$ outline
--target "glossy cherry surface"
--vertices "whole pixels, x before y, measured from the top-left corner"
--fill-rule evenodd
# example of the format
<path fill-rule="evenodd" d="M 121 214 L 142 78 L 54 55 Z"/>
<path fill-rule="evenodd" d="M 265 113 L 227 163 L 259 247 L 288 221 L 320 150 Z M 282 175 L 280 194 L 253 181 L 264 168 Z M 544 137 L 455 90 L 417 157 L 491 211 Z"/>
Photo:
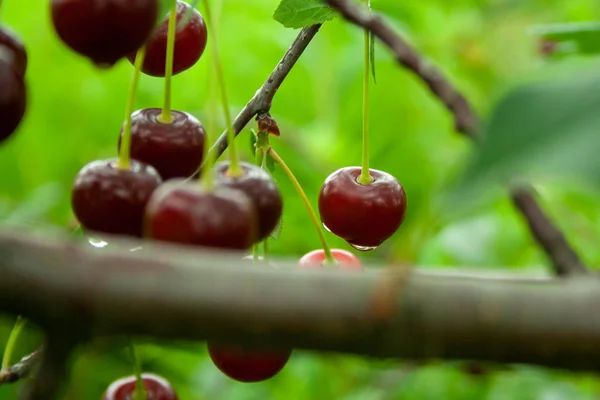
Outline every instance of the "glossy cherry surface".
<path fill-rule="evenodd" d="M 217 368 L 226 375 L 232 379 L 242 382 L 248 383 L 264 381 L 276 376 L 285 366 L 291 357 L 292 350 L 276 350 L 248 349 L 231 345 L 223 345 L 208 341 L 208 347 L 209 355 Z"/>
<path fill-rule="evenodd" d="M 147 207 L 146 214 L 146 235 L 151 238 L 164 241 L 184 244 L 233 249 L 249 249 L 255 241 L 257 232 L 257 219 L 253 203 L 243 192 L 225 187 L 217 187 L 213 192 L 208 192 L 202 188 L 198 182 L 183 182 L 175 179 L 164 184 L 154 194 Z"/>
<path fill-rule="evenodd" d="M 142 236 L 144 210 L 152 194 L 162 181 L 157 171 L 151 166 L 132 160 L 130 169 L 120 169 L 117 165 L 117 160 L 110 160 L 94 161 L 85 166 L 77 175 L 73 186 L 71 199 L 73 212 L 84 229 L 103 233 Z"/>
<path fill-rule="evenodd" d="M 166 124 L 161 122 L 157 119 L 161 113 L 161 108 L 150 108 L 136 111 L 132 116 L 130 157 L 134 159 L 152 165 L 159 173 L 164 180 L 175 178 L 186 178 L 194 174 L 202 163 L 206 133 L 202 124 L 191 114 L 179 111 L 172 111 L 173 122 Z M 122 130 L 119 139 L 119 148 L 121 142 Z"/>
<path fill-rule="evenodd" d="M 176 30 L 173 64 L 173 75 L 178 74 L 192 67 L 200 58 L 204 52 L 207 44 L 207 28 L 204 19 L 198 10 L 193 9 L 191 17 L 185 25 Z M 142 70 L 145 74 L 156 77 L 165 77 L 168 30 L 168 18 L 161 23 L 151 36 L 147 44 L 146 54 Z M 177 1 L 177 19 L 178 24 L 191 7 L 188 3 Z M 135 54 L 133 53 L 127 57 L 132 64 L 135 59 Z"/>
<path fill-rule="evenodd" d="M 243 171 L 243 175 L 232 177 L 226 173 L 230 165 L 229 161 L 219 162 L 213 167 L 216 175 L 216 184 L 219 186 L 229 187 L 243 191 L 253 202 L 259 219 L 259 227 L 258 242 L 268 237 L 277 226 L 281 217 L 283 209 L 283 202 L 281 194 L 275 181 L 267 171 L 255 165 L 243 162 L 239 162 Z"/>
<path fill-rule="evenodd" d="M 4 26 L 0 26 L 0 47 L 5 46 L 12 52 L 12 65 L 15 70 L 21 77 L 25 76 L 28 63 L 28 56 L 24 45 L 20 37 L 9 28 Z"/>
<path fill-rule="evenodd" d="M 363 266 L 359 258 L 350 252 L 340 249 L 331 249 L 332 256 L 338 263 L 339 268 L 345 270 L 363 270 Z M 326 260 L 326 256 L 324 250 L 320 249 L 309 252 L 306 254 L 299 260 L 298 265 L 302 268 L 321 268 Z"/>
<path fill-rule="evenodd" d="M 92 60 L 96 65 L 107 68 L 113 65 L 120 59 L 138 50 L 146 41 L 152 33 L 158 18 L 158 0 L 51 0 L 51 14 L 54 27 L 61 40 L 74 51 Z"/>
<path fill-rule="evenodd" d="M 148 399 L 146 400 L 178 400 L 178 397 L 170 383 L 165 379 L 159 375 L 148 373 L 143 373 L 142 375 L 143 385 L 146 391 Z M 122 378 L 112 383 L 107 389 L 103 396 L 103 400 L 134 400 L 137 381 L 135 376 L 130 376 L 128 377 Z"/>
<path fill-rule="evenodd" d="M 14 69 L 12 61 L 12 56 L 7 48 L 0 46 L 0 142 L 3 142 L 11 136 L 19 126 L 25 114 L 27 106 L 27 90 L 26 85 L 21 75 Z"/>
<path fill-rule="evenodd" d="M 358 184 L 357 179 L 361 172 L 361 167 L 348 167 L 336 171 L 327 178 L 321 189 L 319 197 L 319 209 L 322 222 L 327 229 L 336 235 L 344 239 L 357 250 L 370 250 L 378 246 L 396 232 L 403 222 L 407 205 L 407 199 L 405 191 L 396 178 L 389 174 L 381 171 L 370 169 L 374 181 L 367 185 Z"/>

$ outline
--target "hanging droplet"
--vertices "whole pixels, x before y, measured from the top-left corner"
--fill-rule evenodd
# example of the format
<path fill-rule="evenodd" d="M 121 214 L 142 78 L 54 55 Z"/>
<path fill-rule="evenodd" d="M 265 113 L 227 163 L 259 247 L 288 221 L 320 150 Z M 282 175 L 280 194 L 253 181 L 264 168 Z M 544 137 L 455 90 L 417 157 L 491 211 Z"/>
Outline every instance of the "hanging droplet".
<path fill-rule="evenodd" d="M 376 246 L 361 246 L 348 242 L 349 245 L 353 248 L 359 251 L 364 252 L 375 250 L 378 247 Z"/>

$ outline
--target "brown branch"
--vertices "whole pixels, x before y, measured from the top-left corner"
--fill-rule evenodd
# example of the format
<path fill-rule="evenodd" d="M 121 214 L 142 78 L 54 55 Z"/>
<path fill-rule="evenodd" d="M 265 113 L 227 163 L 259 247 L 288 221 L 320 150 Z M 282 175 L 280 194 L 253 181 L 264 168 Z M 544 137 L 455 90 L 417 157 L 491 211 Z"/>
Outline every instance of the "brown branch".
<path fill-rule="evenodd" d="M 369 12 L 365 7 L 361 7 L 351 0 L 327 0 L 328 4 L 339 11 L 346 19 L 358 26 L 368 29 L 393 52 L 398 63 L 410 70 L 427 85 L 431 91 L 446 107 L 454 115 L 455 129 L 478 143 L 478 118 L 466 99 L 439 70 L 425 61 L 424 57 L 420 54 L 399 35 L 377 13 Z M 554 266 L 555 273 L 561 276 L 570 275 L 586 274 L 590 273 L 561 232 L 548 217 L 529 190 L 521 188 L 511 190 L 511 196 L 514 204 L 524 216 L 532 234 L 544 250 Z"/>
<path fill-rule="evenodd" d="M 394 299 L 390 314 L 384 319 L 372 314 L 372 303 L 383 282 L 396 272 L 377 267 L 358 274 L 332 270 L 299 270 L 293 263 L 278 263 L 278 269 L 241 261 L 241 255 L 225 255 L 192 248 L 133 242 L 132 247 L 144 246 L 143 250 L 132 253 L 123 248 L 95 250 L 88 245 L 0 232 L 0 309 L 32 320 L 47 330 L 68 324 L 99 337 L 127 334 L 186 340 L 216 339 L 244 344 L 343 352 L 381 358 L 428 359 L 458 359 L 531 364 L 576 370 L 599 370 L 596 360 L 600 357 L 600 315 L 594 311 L 600 307 L 600 281 L 593 279 L 560 280 L 556 279 L 514 281 L 410 272 Z"/>

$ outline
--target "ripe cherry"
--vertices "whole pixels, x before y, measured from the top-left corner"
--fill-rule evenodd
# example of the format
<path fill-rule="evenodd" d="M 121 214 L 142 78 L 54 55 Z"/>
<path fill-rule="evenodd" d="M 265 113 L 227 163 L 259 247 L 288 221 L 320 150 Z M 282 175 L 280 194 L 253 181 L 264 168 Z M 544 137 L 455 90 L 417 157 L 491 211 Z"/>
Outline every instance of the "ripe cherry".
<path fill-rule="evenodd" d="M 25 83 L 23 79 L 14 68 L 11 51 L 6 47 L 0 45 L 0 142 L 4 141 L 10 137 L 20 124 L 26 112 L 27 100 L 27 91 Z"/>
<path fill-rule="evenodd" d="M 341 270 L 363 270 L 363 266 L 359 258 L 347 251 L 340 249 L 331 249 L 332 256 L 338 263 Z M 312 251 L 306 254 L 300 259 L 298 264 L 301 268 L 306 269 L 318 268 L 322 267 L 326 259 L 325 251 L 321 249 Z"/>
<path fill-rule="evenodd" d="M 103 233 L 142 236 L 144 210 L 152 194 L 162 181 L 157 171 L 150 166 L 131 159 L 131 169 L 122 169 L 118 167 L 117 160 L 101 160 L 87 164 L 77 175 L 72 190 L 72 207 L 76 217 L 84 229 Z"/>
<path fill-rule="evenodd" d="M 143 373 L 142 376 L 143 385 L 147 394 L 148 400 L 179 400 L 173 388 L 167 380 L 158 375 L 149 373 Z M 130 376 L 115 381 L 109 386 L 103 396 L 103 400 L 130 400 L 135 399 L 135 393 L 137 381 L 135 376 Z"/>
<path fill-rule="evenodd" d="M 120 59 L 137 50 L 145 43 L 154 29 L 158 16 L 158 0 L 51 0 L 51 12 L 53 24 L 58 35 L 64 43 L 76 52 L 91 59 L 93 63 L 101 67 L 107 68 L 112 66 Z"/>
<path fill-rule="evenodd" d="M 192 9 L 192 13 L 191 17 L 185 25 L 178 28 L 176 32 L 173 62 L 173 75 L 178 74 L 192 67 L 200 58 L 204 52 L 207 42 L 207 29 L 205 21 L 199 11 L 193 8 L 188 4 L 181 1 L 177 1 L 177 20 L 178 24 L 190 9 Z M 168 29 L 168 18 L 156 29 L 149 39 L 146 45 L 146 54 L 142 70 L 147 75 L 158 77 L 165 77 Z M 127 56 L 132 64 L 135 60 L 135 52 Z"/>
<path fill-rule="evenodd" d="M 6 27 L 0 27 L 0 47 L 5 46 L 12 52 L 12 63 L 14 70 L 22 77 L 24 77 L 26 72 L 28 61 L 27 53 L 24 45 L 20 38 L 12 31 Z"/>
<path fill-rule="evenodd" d="M 249 249 L 255 241 L 257 232 L 257 219 L 253 204 L 249 198 L 241 191 L 223 187 L 216 187 L 213 192 L 208 192 L 196 182 L 184 182 L 177 180 L 173 180 L 164 184 L 155 192 L 147 206 L 145 223 L 147 236 L 153 239 L 184 244 L 221 248 L 238 249 Z"/>
<path fill-rule="evenodd" d="M 248 349 L 231 345 L 223 345 L 209 341 L 208 346 L 209 354 L 213 362 L 218 369 L 230 378 L 241 382 L 248 383 L 258 382 L 267 380 L 275 376 L 282 370 L 289 360 L 293 350 L 280 350 Z"/>
<path fill-rule="evenodd" d="M 186 178 L 192 175 L 202 164 L 205 139 L 205 130 L 201 123 L 190 114 L 179 111 L 170 111 L 174 121 L 170 123 L 163 123 L 158 120 L 162 109 L 156 108 L 137 110 L 132 116 L 131 138 L 130 157 L 153 166 L 160 174 L 164 180 L 175 178 Z M 118 140 L 120 148 L 123 129 Z"/>
<path fill-rule="evenodd" d="M 229 187 L 243 191 L 253 202 L 259 219 L 259 227 L 258 242 L 268 237 L 277 226 L 281 217 L 283 208 L 283 202 L 281 194 L 274 180 L 268 172 L 258 166 L 241 161 L 240 165 L 243 171 L 243 175 L 232 177 L 227 174 L 230 164 L 228 160 L 215 165 L 214 169 L 216 176 L 216 184 L 220 186 Z"/>
<path fill-rule="evenodd" d="M 358 250 L 364 251 L 374 249 L 395 233 L 404 220 L 407 204 L 406 193 L 396 178 L 384 172 L 376 170 L 370 170 L 371 175 L 374 179 L 372 183 L 366 185 L 360 184 L 357 180 L 361 173 L 361 167 L 348 167 L 336 171 L 327 178 L 321 189 L 319 197 L 319 209 L 322 221 L 327 230 L 344 239 L 352 246 Z"/>

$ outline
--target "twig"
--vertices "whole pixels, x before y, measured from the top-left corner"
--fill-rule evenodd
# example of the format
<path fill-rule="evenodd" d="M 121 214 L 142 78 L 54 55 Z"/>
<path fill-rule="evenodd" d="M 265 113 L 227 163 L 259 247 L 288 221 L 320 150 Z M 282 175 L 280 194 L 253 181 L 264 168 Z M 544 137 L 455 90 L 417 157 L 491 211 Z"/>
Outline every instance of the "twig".
<path fill-rule="evenodd" d="M 22 379 L 27 378 L 30 374 L 34 366 L 39 359 L 41 355 L 41 348 L 29 355 L 24 357 L 17 363 L 6 369 L 0 371 L 0 384 L 11 383 L 15 382 Z"/>
<path fill-rule="evenodd" d="M 377 13 L 367 12 L 366 8 L 362 7 L 350 0 L 327 0 L 328 4 L 339 11 L 346 19 L 358 26 L 369 29 L 376 37 L 389 47 L 394 54 L 398 63 L 407 68 L 417 75 L 454 116 L 456 130 L 477 142 L 479 141 L 478 130 L 478 118 L 466 99 L 439 70 L 425 61 L 425 59 L 386 23 Z M 553 264 L 555 273 L 560 276 L 588 274 L 589 270 L 584 265 L 565 237 L 544 212 L 531 192 L 526 189 L 521 188 L 511 190 L 511 196 L 514 204 L 524 216 L 532 234 L 545 251 Z"/>

